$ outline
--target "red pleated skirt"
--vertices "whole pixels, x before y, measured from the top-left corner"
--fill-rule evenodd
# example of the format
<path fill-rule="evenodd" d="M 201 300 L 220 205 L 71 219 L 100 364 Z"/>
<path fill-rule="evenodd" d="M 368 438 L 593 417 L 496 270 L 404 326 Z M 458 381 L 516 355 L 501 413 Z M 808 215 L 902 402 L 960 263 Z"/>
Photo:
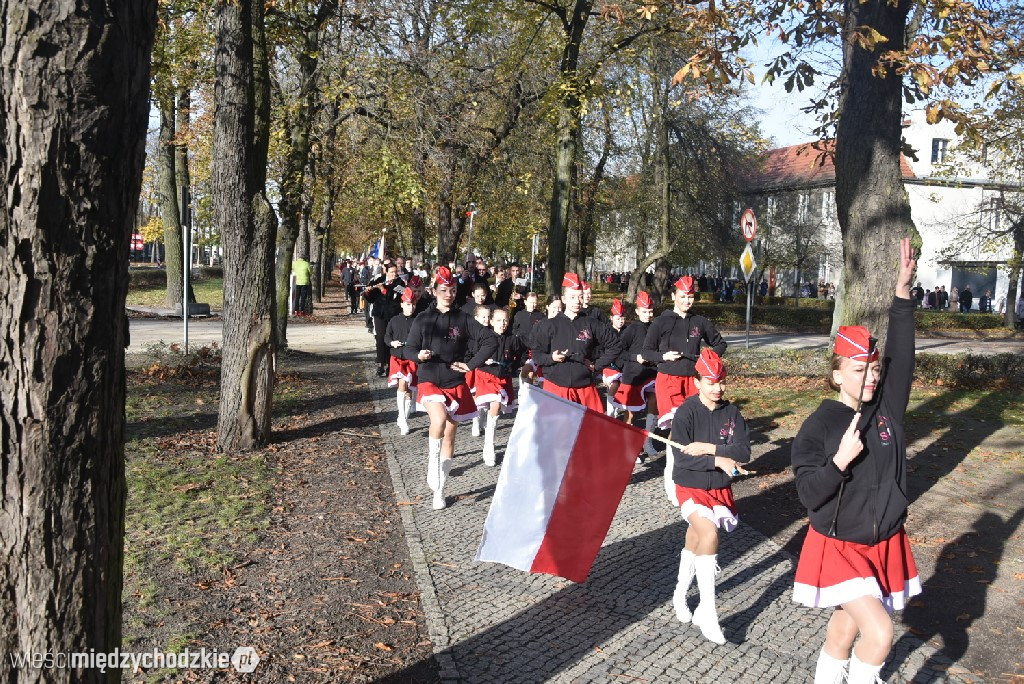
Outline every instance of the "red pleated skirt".
<path fill-rule="evenodd" d="M 417 366 L 416 362 L 410 360 L 391 357 L 389 364 L 389 381 L 388 385 L 391 389 L 397 386 L 399 380 L 404 380 L 410 388 L 415 388 L 417 383 Z"/>
<path fill-rule="evenodd" d="M 799 557 L 794 584 L 793 600 L 809 607 L 833 607 L 863 596 L 874 596 L 890 611 L 903 609 L 908 599 L 922 592 L 920 580 L 908 538 L 903 528 L 889 538 L 873 545 L 842 541 L 822 534 L 811 527 L 808 532 Z"/>
<path fill-rule="evenodd" d="M 543 387 L 544 390 L 556 395 L 587 407 L 599 413 L 603 414 L 605 409 L 603 402 L 596 388 L 592 385 L 579 388 L 568 388 L 557 385 L 549 380 L 545 380 Z"/>
<path fill-rule="evenodd" d="M 418 390 L 417 403 L 424 406 L 430 403 L 439 402 L 443 403 L 450 417 L 457 422 L 465 422 L 470 421 L 477 416 L 477 409 L 472 395 L 467 385 L 463 382 L 452 388 L 440 388 L 433 384 L 425 381 L 419 383 Z"/>
<path fill-rule="evenodd" d="M 612 403 L 616 408 L 625 409 L 632 412 L 638 412 L 646 409 L 647 403 L 647 394 L 653 392 L 655 387 L 655 380 L 653 379 L 642 385 L 632 385 L 621 383 L 612 399 Z"/>
<path fill-rule="evenodd" d="M 685 399 L 698 393 L 695 376 L 676 376 L 664 374 L 659 372 L 656 377 L 655 388 L 658 409 L 660 413 L 658 424 L 659 428 L 666 428 L 671 425 L 676 409 L 682 404 Z"/>
<path fill-rule="evenodd" d="M 512 377 L 501 377 L 485 372 L 479 372 L 475 374 L 476 390 L 474 397 L 476 405 L 481 408 L 488 407 L 492 402 L 497 401 L 502 403 L 502 413 L 510 413 L 516 409 L 516 397 Z"/>
<path fill-rule="evenodd" d="M 676 483 L 676 493 L 680 506 L 682 517 L 687 520 L 693 512 L 711 521 L 718 527 L 728 532 L 734 530 L 739 521 L 732 492 L 731 486 L 727 487 L 707 490 L 680 486 Z"/>

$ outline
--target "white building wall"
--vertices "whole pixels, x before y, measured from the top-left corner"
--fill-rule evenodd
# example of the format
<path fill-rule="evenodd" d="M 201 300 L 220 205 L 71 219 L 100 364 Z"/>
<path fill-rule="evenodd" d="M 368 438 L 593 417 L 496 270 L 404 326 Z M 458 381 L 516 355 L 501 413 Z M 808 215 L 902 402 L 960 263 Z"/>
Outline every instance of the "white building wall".
<path fill-rule="evenodd" d="M 988 180 L 988 173 L 984 165 L 959 163 L 954 167 L 956 146 L 961 142 L 953 123 L 946 121 L 928 125 L 923 110 L 915 110 L 907 114 L 909 125 L 904 128 L 904 140 L 917 152 L 918 160 L 907 159 L 917 178 L 906 183 L 913 219 L 924 242 L 918 264 L 918 278 L 924 287 L 945 286 L 948 292 L 953 286 L 953 269 L 940 261 L 992 262 L 997 274 L 993 302 L 1005 297 L 1008 289 L 1008 275 L 1003 263 L 1010 257 L 1011 247 L 1007 241 L 1001 249 L 991 250 L 985 245 L 980 230 L 975 240 L 971 238 L 970 225 L 996 220 L 992 213 L 980 211 L 996 193 L 984 187 Z M 936 160 L 933 153 L 943 145 L 935 145 L 934 140 L 948 140 L 945 160 Z"/>

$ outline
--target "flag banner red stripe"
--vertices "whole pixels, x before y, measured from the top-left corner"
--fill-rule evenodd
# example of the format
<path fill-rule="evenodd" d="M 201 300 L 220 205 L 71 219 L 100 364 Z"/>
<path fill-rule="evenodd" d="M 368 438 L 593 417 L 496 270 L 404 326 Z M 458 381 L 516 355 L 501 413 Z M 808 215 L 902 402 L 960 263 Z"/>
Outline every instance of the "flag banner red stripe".
<path fill-rule="evenodd" d="M 585 581 L 609 529 L 616 510 L 634 469 L 636 456 L 642 449 L 646 432 L 594 411 L 586 410 L 544 537 L 530 571 L 557 575 L 579 583 Z"/>

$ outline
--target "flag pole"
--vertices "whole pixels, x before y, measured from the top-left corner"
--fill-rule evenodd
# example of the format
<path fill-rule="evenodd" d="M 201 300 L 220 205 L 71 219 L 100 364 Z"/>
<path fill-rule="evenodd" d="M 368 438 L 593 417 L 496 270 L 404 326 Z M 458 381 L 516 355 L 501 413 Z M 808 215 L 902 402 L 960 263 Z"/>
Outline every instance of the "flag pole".
<path fill-rule="evenodd" d="M 663 443 L 669 446 L 673 447 L 681 452 L 685 448 L 684 445 L 679 444 L 666 438 L 645 430 L 640 430 L 646 433 L 649 438 Z M 736 466 L 740 474 L 744 475 L 755 474 L 756 471 L 746 470 L 739 466 Z"/>

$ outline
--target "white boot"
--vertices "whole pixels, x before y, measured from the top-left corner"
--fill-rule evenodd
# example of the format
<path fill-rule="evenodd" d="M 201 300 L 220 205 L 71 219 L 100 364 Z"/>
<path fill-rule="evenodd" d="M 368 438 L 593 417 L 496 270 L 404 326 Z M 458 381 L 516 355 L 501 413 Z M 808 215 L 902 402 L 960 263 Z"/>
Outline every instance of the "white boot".
<path fill-rule="evenodd" d="M 496 462 L 495 449 L 494 443 L 496 427 L 499 416 L 487 414 L 486 418 L 485 435 L 484 433 L 485 441 L 483 452 L 483 461 L 486 466 L 494 466 Z"/>
<path fill-rule="evenodd" d="M 477 437 L 481 436 L 481 424 L 484 420 L 486 415 L 486 409 L 477 409 L 477 414 L 472 421 L 472 436 Z"/>
<path fill-rule="evenodd" d="M 408 395 L 403 391 L 399 390 L 396 395 L 396 399 L 398 412 L 397 424 L 401 435 L 407 435 L 409 432 L 409 426 L 407 421 L 408 411 Z"/>
<path fill-rule="evenodd" d="M 846 669 L 850 659 L 841 660 L 828 655 L 823 648 L 819 654 L 816 666 L 814 678 L 814 684 L 841 684 L 845 681 Z"/>
<path fill-rule="evenodd" d="M 676 587 L 673 594 L 673 605 L 677 618 L 683 623 L 689 623 L 693 617 L 687 605 L 687 594 L 695 573 L 695 555 L 690 551 L 684 548 L 681 554 Z"/>
<path fill-rule="evenodd" d="M 851 656 L 849 663 L 849 671 L 847 677 L 848 684 L 875 684 L 881 682 L 884 684 L 877 676 L 884 664 L 878 665 L 869 665 L 859 660 L 855 652 Z"/>
<path fill-rule="evenodd" d="M 692 615 L 692 623 L 699 627 L 705 638 L 719 645 L 724 645 L 726 641 L 718 622 L 718 617 L 715 602 L 715 576 L 718 569 L 716 563 L 717 555 L 695 556 L 694 565 L 700 597 L 700 603 Z"/>
<path fill-rule="evenodd" d="M 614 417 L 616 413 L 616 408 L 613 406 L 611 396 L 606 397 L 606 415 Z"/>
<path fill-rule="evenodd" d="M 448 475 L 453 463 L 453 459 L 441 459 L 439 469 L 439 483 L 434 492 L 432 504 L 433 509 L 438 510 L 446 508 L 446 502 L 443 491 Z"/>
<path fill-rule="evenodd" d="M 646 455 L 653 458 L 657 453 L 652 440 L 648 437 L 644 443 L 643 450 Z M 657 422 L 657 417 L 648 413 L 645 419 L 645 430 L 651 432 L 656 428 Z"/>
<path fill-rule="evenodd" d="M 428 445 L 429 450 L 427 474 L 427 482 L 428 486 L 431 490 L 436 491 L 440 480 L 440 455 L 442 440 L 428 437 Z"/>
<path fill-rule="evenodd" d="M 663 477 L 665 492 L 668 499 L 674 506 L 679 507 L 680 503 L 677 496 L 676 487 L 673 477 L 674 459 L 674 449 L 670 446 L 666 446 L 666 463 Z"/>

